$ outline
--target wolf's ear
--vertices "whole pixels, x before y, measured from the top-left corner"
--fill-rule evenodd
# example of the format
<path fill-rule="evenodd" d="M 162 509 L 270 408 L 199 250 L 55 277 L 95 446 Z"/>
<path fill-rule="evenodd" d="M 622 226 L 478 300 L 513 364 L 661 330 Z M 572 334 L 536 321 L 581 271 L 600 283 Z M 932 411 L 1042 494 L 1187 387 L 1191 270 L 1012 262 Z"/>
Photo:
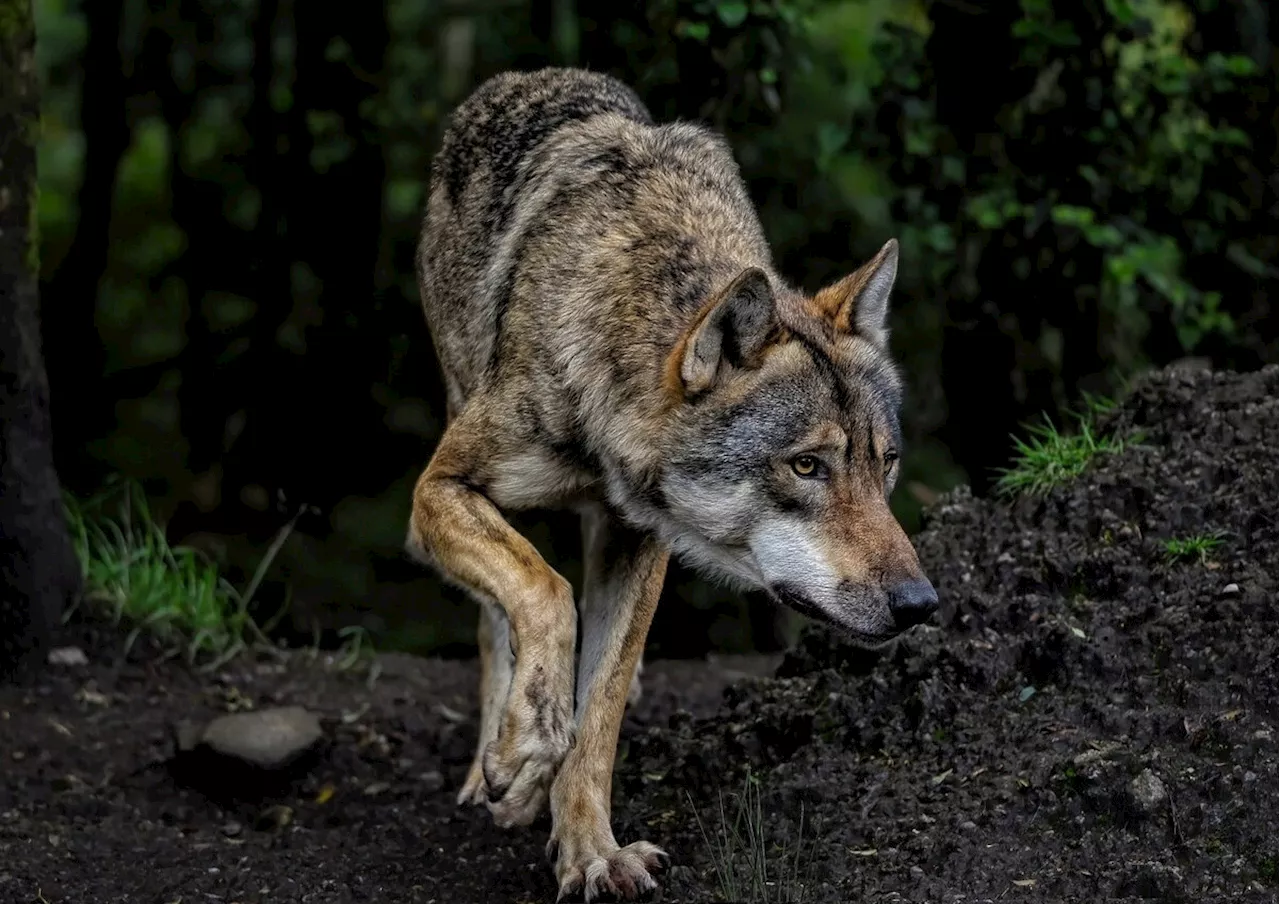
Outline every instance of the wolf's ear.
<path fill-rule="evenodd" d="M 778 325 L 774 295 L 767 276 L 761 269 L 753 267 L 743 271 L 709 304 L 703 316 L 687 336 L 680 356 L 679 377 L 685 393 L 695 395 L 708 389 L 714 384 L 724 364 L 734 369 L 754 366 Z"/>
<path fill-rule="evenodd" d="M 870 261 L 837 283 L 820 291 L 814 298 L 815 306 L 830 320 L 837 330 L 862 336 L 877 345 L 885 346 L 888 336 L 886 325 L 889 299 L 896 277 L 898 258 L 898 242 L 891 238 Z"/>

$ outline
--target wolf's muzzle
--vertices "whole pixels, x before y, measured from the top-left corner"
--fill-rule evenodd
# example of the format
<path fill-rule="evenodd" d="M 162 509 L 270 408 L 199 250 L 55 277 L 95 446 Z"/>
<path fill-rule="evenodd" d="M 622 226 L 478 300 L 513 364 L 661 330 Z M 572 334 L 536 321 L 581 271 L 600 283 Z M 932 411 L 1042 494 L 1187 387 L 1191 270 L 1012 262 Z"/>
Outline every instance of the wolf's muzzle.
<path fill-rule="evenodd" d="M 913 579 L 900 584 L 888 590 L 889 606 L 896 627 L 900 632 L 928 620 L 938 607 L 938 598 L 935 590 L 927 579 Z"/>

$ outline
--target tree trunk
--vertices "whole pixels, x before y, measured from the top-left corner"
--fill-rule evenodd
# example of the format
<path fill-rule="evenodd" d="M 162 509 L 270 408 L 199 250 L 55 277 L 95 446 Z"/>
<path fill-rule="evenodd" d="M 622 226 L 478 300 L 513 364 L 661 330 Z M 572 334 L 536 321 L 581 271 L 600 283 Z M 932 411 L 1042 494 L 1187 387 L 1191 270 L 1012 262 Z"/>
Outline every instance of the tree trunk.
<path fill-rule="evenodd" d="M 124 376 L 105 381 L 106 352 L 99 337 L 95 317 L 99 285 L 107 266 L 110 243 L 109 230 L 119 167 L 130 138 L 126 117 L 126 78 L 121 46 L 124 0 L 93 0 L 82 5 L 89 33 L 83 58 L 84 74 L 80 105 L 80 121 L 84 142 L 84 176 L 77 197 L 78 211 L 73 239 L 59 268 L 42 287 L 45 356 L 49 367 L 51 405 L 61 426 L 56 459 L 58 466 L 93 488 L 101 484 L 102 465 L 86 452 L 88 444 L 109 432 L 113 422 L 111 402 L 116 398 L 145 396 L 159 375 L 149 371 L 150 383 L 127 390 L 110 385 Z"/>
<path fill-rule="evenodd" d="M 63 607 L 78 590 L 80 573 L 68 535 L 58 480 L 53 466 L 48 383 L 41 354 L 37 292 L 36 177 L 35 139 L 38 127 L 38 101 L 31 0 L 0 0 L 0 679 L 11 678 L 38 666 Z"/>

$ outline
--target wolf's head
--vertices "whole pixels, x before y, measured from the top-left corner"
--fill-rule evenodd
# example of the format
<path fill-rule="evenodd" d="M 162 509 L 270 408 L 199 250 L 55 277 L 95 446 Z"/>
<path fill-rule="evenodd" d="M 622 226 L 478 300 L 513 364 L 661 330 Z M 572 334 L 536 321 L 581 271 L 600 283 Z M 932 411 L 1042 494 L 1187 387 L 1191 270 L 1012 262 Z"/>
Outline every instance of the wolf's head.
<path fill-rule="evenodd" d="M 897 266 L 897 243 L 891 240 L 871 261 L 840 282 L 811 297 L 772 284 L 764 270 L 748 268 L 708 302 L 669 359 L 668 387 L 678 400 L 676 425 L 660 481 L 664 507 L 675 522 L 668 537 L 679 554 L 721 575 L 766 589 L 774 598 L 804 614 L 837 625 L 861 640 L 878 643 L 928 618 L 937 606 L 937 595 L 921 569 L 914 548 L 890 511 L 888 499 L 898 475 L 902 445 L 899 421 L 901 383 L 887 352 L 886 312 Z"/>

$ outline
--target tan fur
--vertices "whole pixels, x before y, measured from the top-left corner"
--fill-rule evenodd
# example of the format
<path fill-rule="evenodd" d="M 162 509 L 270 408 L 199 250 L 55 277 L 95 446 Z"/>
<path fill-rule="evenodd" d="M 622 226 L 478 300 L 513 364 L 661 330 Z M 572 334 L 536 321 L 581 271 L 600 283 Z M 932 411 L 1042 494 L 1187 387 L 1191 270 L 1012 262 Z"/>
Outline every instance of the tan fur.
<path fill-rule="evenodd" d="M 876 273 L 891 254 L 896 254 L 896 243 L 890 241 L 872 259 L 836 283 L 817 292 L 810 303 L 811 312 L 831 324 L 834 329 L 847 333 L 855 331 L 856 308 L 858 300 Z"/>
<path fill-rule="evenodd" d="M 509 622 L 516 660 L 497 733 L 486 745 L 479 763 L 489 792 L 500 787 L 506 795 L 491 807 L 500 825 L 529 824 L 543 808 L 551 779 L 572 742 L 572 686 L 577 614 L 570 585 L 543 560 L 534 547 L 505 521 L 487 498 L 468 489 L 456 476 L 485 453 L 471 444 L 486 445 L 483 432 L 470 429 L 469 410 L 451 425 L 415 490 L 413 520 L 416 537 L 442 572 L 483 600 L 499 601 Z"/>
<path fill-rule="evenodd" d="M 620 849 L 610 827 L 611 782 L 616 742 L 631 678 L 638 663 L 660 594 L 668 560 L 668 550 L 653 538 L 634 536 L 599 507 L 593 507 L 585 518 L 585 587 L 582 605 L 584 623 L 600 619 L 599 650 L 583 651 L 593 664 L 593 672 L 579 674 L 578 737 L 552 788 L 553 838 L 558 847 L 557 876 L 562 888 L 587 885 L 589 897 L 604 892 L 625 896 L 645 889 L 649 869 L 637 872 L 613 868 L 638 857 L 643 865 L 654 866 L 665 856 L 658 848 L 643 842 Z"/>
<path fill-rule="evenodd" d="M 476 755 L 457 797 L 458 804 L 482 805 L 485 801 L 486 789 L 483 767 L 484 753 L 497 738 L 499 729 L 499 719 L 510 691 L 514 658 L 511 652 L 509 626 L 505 613 L 495 603 L 482 603 L 477 635 L 481 672 L 481 721 Z"/>

